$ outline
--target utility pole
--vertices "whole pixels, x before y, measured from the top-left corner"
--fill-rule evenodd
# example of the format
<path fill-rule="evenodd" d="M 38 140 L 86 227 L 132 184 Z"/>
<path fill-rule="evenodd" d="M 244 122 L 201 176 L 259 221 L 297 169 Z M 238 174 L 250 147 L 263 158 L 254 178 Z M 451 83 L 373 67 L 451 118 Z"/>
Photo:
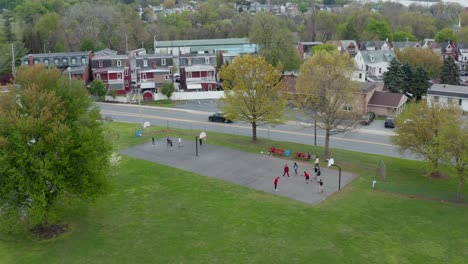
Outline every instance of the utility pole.
<path fill-rule="evenodd" d="M 128 35 L 126 35 L 125 43 L 126 45 L 126 52 L 128 52 Z"/>
<path fill-rule="evenodd" d="M 139 107 L 140 123 L 142 130 L 143 128 L 143 120 L 142 116 L 141 101 L 141 88 L 142 87 L 138 88 L 138 97 Z"/>
<path fill-rule="evenodd" d="M 15 58 L 14 43 L 11 43 L 12 51 L 12 74 L 16 79 L 16 73 L 15 62 Z"/>

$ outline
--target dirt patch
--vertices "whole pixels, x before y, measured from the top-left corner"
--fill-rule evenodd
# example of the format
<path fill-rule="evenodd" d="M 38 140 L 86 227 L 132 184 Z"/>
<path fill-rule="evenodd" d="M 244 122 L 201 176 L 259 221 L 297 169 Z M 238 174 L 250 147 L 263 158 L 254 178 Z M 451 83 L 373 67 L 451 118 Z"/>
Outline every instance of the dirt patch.
<path fill-rule="evenodd" d="M 449 177 L 449 175 L 445 173 L 439 172 L 431 172 L 433 173 L 428 173 L 427 176 L 434 179 L 448 179 Z"/>
<path fill-rule="evenodd" d="M 30 230 L 32 231 L 31 232 L 39 238 L 45 240 L 51 239 L 58 236 L 59 235 L 66 232 L 68 229 L 68 224 L 51 224 L 49 225 L 39 225 Z"/>

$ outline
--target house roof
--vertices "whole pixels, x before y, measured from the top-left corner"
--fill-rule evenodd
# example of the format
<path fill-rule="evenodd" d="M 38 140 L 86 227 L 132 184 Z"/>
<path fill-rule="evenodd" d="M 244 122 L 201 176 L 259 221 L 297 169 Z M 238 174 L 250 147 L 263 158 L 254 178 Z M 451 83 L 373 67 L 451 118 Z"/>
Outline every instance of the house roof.
<path fill-rule="evenodd" d="M 402 102 L 403 104 L 407 99 L 403 94 L 397 93 L 385 92 L 379 91 L 375 91 L 372 96 L 368 104 L 369 105 L 377 106 L 381 106 L 393 108 L 397 108 L 401 106 Z"/>
<path fill-rule="evenodd" d="M 77 56 L 75 57 L 81 56 L 79 57 L 88 56 L 90 52 L 64 52 L 62 53 L 45 53 L 33 54 L 29 54 L 21 58 L 21 60 L 24 60 L 29 58 L 29 56 L 33 56 L 33 58 L 53 58 L 72 57 Z"/>
<path fill-rule="evenodd" d="M 98 55 L 94 57 L 92 57 L 92 60 L 96 60 L 111 59 L 111 60 L 116 59 L 124 60 L 128 59 L 128 56 L 126 55 L 118 55 L 115 54 L 111 55 Z"/>
<path fill-rule="evenodd" d="M 140 69 L 139 72 L 143 73 L 147 72 L 146 73 L 150 72 L 161 73 L 169 73 L 170 71 L 171 70 L 167 67 L 160 67 L 156 68 L 147 67 Z"/>
<path fill-rule="evenodd" d="M 397 48 L 402 49 L 408 47 L 417 47 L 415 46 L 419 43 L 418 42 L 410 41 L 403 41 L 401 42 L 394 42 L 392 43 L 393 47 L 393 48 Z"/>
<path fill-rule="evenodd" d="M 138 59 L 142 59 L 159 58 L 172 58 L 172 55 L 167 55 L 151 54 L 141 54 L 143 55 L 138 55 L 135 57 L 138 61 Z"/>
<path fill-rule="evenodd" d="M 360 86 L 361 89 L 363 93 L 367 93 L 371 91 L 371 90 L 376 88 L 377 86 L 377 84 L 376 83 L 364 82 L 359 82 Z"/>
<path fill-rule="evenodd" d="M 343 48 L 347 48 L 352 42 L 356 48 L 357 46 L 357 45 L 356 41 L 352 40 L 341 40 L 341 46 L 342 44 Z"/>
<path fill-rule="evenodd" d="M 427 94 L 438 95 L 448 96 L 457 97 L 468 98 L 468 86 L 455 85 L 441 84 L 433 84 L 429 89 L 427 93 Z"/>
<path fill-rule="evenodd" d="M 299 42 L 299 44 L 306 45 L 321 45 L 324 43 L 322 42 L 318 41 L 320 42 Z"/>
<path fill-rule="evenodd" d="M 363 59 L 366 64 L 389 63 L 394 57 L 395 59 L 395 53 L 391 50 L 362 50 L 364 51 L 360 51 Z"/>
<path fill-rule="evenodd" d="M 105 49 L 95 52 L 95 56 L 106 56 L 117 55 L 117 51 L 112 50 L 108 48 L 105 48 Z"/>
<path fill-rule="evenodd" d="M 155 48 L 172 47 L 189 47 L 195 46 L 218 45 L 224 45 L 222 46 L 231 45 L 237 45 L 250 44 L 250 42 L 248 38 L 229 38 L 227 39 L 211 39 L 189 40 L 185 40 L 163 41 L 156 41 L 155 44 Z"/>

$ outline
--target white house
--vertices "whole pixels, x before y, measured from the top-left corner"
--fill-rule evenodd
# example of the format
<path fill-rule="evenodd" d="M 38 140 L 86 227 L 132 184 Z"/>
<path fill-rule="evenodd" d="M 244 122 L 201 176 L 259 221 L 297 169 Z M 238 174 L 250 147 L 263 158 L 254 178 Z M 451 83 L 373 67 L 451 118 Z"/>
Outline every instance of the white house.
<path fill-rule="evenodd" d="M 443 84 L 433 84 L 428 91 L 426 97 L 429 104 L 433 103 L 432 102 L 444 104 L 452 104 L 460 106 L 464 112 L 468 112 L 468 86 L 453 85 Z"/>
<path fill-rule="evenodd" d="M 359 71 L 365 72 L 367 76 L 367 81 L 374 82 L 382 81 L 383 75 L 387 70 L 392 59 L 395 58 L 395 53 L 391 50 L 363 50 L 358 52 L 354 58 L 357 67 Z"/>

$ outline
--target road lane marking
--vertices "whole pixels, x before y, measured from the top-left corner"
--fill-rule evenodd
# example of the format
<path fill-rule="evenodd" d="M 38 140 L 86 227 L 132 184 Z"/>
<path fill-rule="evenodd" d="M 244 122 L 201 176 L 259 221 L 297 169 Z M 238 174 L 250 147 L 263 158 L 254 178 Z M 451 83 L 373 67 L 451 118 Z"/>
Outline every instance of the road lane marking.
<path fill-rule="evenodd" d="M 180 122 L 191 123 L 215 126 L 221 126 L 238 128 L 245 129 L 251 129 L 251 127 L 232 124 L 215 123 L 211 123 L 207 121 L 200 121 L 184 119 L 179 118 L 165 117 L 153 115 L 149 115 L 143 114 L 141 115 L 137 113 L 128 113 L 124 112 L 114 111 L 101 110 L 101 114 L 106 115 L 112 115 L 134 117 L 143 117 L 161 120 L 179 121 Z M 332 139 L 353 142 L 369 144 L 384 146 L 393 148 L 396 146 L 389 144 L 356 139 L 349 139 L 337 137 L 331 137 Z M 309 134 L 299 132 L 287 131 L 275 129 L 269 129 L 270 132 L 274 132 L 286 134 L 303 136 L 310 137 L 314 136 Z M 257 130 L 264 131 L 268 131 L 268 129 L 259 127 L 258 126 Z M 317 135 L 317 138 L 325 138 L 325 136 Z"/>

